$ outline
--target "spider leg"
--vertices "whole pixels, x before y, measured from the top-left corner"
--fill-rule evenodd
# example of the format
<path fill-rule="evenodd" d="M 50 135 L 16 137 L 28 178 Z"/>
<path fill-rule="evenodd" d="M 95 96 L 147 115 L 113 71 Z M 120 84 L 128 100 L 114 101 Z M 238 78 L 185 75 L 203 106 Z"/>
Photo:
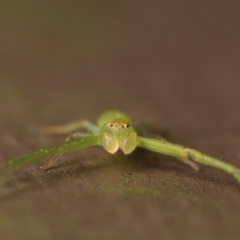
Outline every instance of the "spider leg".
<path fill-rule="evenodd" d="M 196 170 L 200 170 L 199 169 L 198 165 L 190 160 L 190 156 L 187 150 L 189 149 L 185 148 L 184 147 L 179 145 L 173 144 L 164 140 L 148 138 L 139 137 L 139 147 L 145 148 L 152 151 L 161 153 L 167 155 L 171 156 L 176 157 L 181 161 Z"/>
<path fill-rule="evenodd" d="M 231 174 L 236 178 L 239 183 L 240 181 L 240 170 L 237 168 L 216 158 L 211 157 L 200 152 L 196 150 L 188 148 L 185 148 L 182 146 L 174 144 L 168 142 L 155 139 L 139 137 L 138 140 L 138 146 L 149 150 L 167 155 L 176 157 L 180 160 L 185 161 L 190 158 L 195 161 L 199 163 L 215 167 L 220 169 Z"/>
<path fill-rule="evenodd" d="M 185 164 L 189 166 L 193 169 L 197 171 L 201 170 L 200 169 L 199 165 L 196 163 L 187 158 L 177 158 Z"/>
<path fill-rule="evenodd" d="M 220 160 L 206 155 L 196 150 L 187 148 L 183 150 L 189 157 L 195 161 L 196 161 L 203 164 L 213 166 L 217 168 L 221 169 L 233 175 L 240 184 L 240 169 L 239 169 L 228 163 L 226 163 Z"/>
<path fill-rule="evenodd" d="M 68 136 L 65 140 L 65 142 L 68 142 L 75 139 L 79 139 L 82 138 L 87 137 L 90 135 L 85 133 L 75 132 L 77 133 L 72 133 L 68 135 Z M 40 167 L 44 170 L 48 170 L 56 159 L 63 154 L 59 153 L 56 153 L 52 158 L 48 160 L 46 164 L 42 167 Z"/>
<path fill-rule="evenodd" d="M 15 172 L 25 167 L 43 159 L 49 157 L 53 156 L 56 154 L 62 154 L 67 152 L 74 151 L 79 149 L 97 145 L 99 145 L 99 136 L 97 135 L 93 135 L 86 137 L 67 142 L 58 144 L 53 146 L 45 147 L 39 150 L 27 153 L 10 159 L 6 162 L 0 165 L 0 172 L 4 171 L 6 173 L 2 175 L 2 176 L 0 180 L 0 187 L 4 185 L 12 175 Z"/>
<path fill-rule="evenodd" d="M 52 126 L 44 127 L 43 130 L 46 134 L 51 135 L 64 134 L 68 134 L 72 132 L 74 132 L 82 128 L 87 130 L 91 133 L 96 134 L 99 132 L 99 127 L 98 127 L 89 121 L 87 120 L 81 120 L 75 122 L 69 123 L 65 125 Z"/>

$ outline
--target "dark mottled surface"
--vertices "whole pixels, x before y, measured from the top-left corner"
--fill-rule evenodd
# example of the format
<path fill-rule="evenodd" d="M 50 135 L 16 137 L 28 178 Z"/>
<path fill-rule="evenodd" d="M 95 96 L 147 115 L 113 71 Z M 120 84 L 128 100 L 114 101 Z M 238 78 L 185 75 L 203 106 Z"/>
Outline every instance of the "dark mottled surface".
<path fill-rule="evenodd" d="M 240 4 L 236 1 L 202 1 L 197 3 L 188 1 L 118 1 L 24 1 L 18 2 L 2 1 L 0 11 L 0 159 L 1 163 L 13 156 L 51 144 L 61 139 L 39 135 L 38 128 L 43 125 L 64 123 L 81 118 L 87 118 L 93 121 L 105 110 L 118 109 L 129 113 L 137 125 L 143 122 L 168 129 L 170 137 L 176 142 L 202 151 L 240 167 L 240 114 L 239 109 L 240 63 Z M 49 173 L 40 171 L 43 162 L 37 163 L 15 174 L 7 186 L 0 190 L 0 235 L 1 239 L 139 239 L 160 239 L 207 240 L 240 239 L 240 187 L 230 175 L 211 167 L 202 167 L 201 172 L 195 172 L 172 158 L 140 150 L 126 157 L 121 153 L 112 156 L 96 146 L 63 156 Z"/>

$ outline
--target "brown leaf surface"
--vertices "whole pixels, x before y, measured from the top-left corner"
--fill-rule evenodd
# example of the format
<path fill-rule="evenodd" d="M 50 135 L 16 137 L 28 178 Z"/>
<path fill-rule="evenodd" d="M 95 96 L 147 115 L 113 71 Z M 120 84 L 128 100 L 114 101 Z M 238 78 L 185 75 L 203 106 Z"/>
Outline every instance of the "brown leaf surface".
<path fill-rule="evenodd" d="M 77 119 L 86 118 L 93 121 L 104 111 L 111 109 L 126 111 L 137 125 L 146 122 L 166 129 L 170 138 L 177 143 L 194 148 L 240 167 L 240 131 L 239 93 L 240 25 L 239 4 L 235 1 L 222 2 L 156 1 L 71 1 L 23 1 L 13 4 L 9 1 L 2 5 L 0 11 L 0 142 L 0 161 L 4 162 L 11 157 L 55 143 L 63 139 L 44 136 L 39 132 L 40 126 L 66 123 Z M 62 156 L 55 164 L 55 168 L 45 173 L 39 168 L 44 162 L 40 162 L 18 172 L 0 192 L 0 239 L 28 239 L 92 239 L 170 239 L 197 240 L 214 239 L 218 240 L 240 239 L 240 187 L 230 175 L 209 167 L 202 167 L 201 172 L 195 172 L 174 159 L 139 149 L 128 157 L 122 154 L 110 155 L 100 148 L 95 147 Z"/>

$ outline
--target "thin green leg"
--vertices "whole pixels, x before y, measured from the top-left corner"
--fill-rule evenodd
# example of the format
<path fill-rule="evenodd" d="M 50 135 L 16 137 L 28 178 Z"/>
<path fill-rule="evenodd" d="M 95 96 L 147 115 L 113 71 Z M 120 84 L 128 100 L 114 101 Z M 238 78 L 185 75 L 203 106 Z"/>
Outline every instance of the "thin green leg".
<path fill-rule="evenodd" d="M 79 139 L 84 137 L 88 137 L 90 135 L 85 133 L 81 133 L 75 132 L 77 133 L 71 133 L 65 140 L 65 142 L 68 142 L 75 139 Z M 48 160 L 46 164 L 41 168 L 44 170 L 48 170 L 56 159 L 63 154 L 59 153 L 56 153 L 52 158 Z"/>
<path fill-rule="evenodd" d="M 32 152 L 16 157 L 15 157 L 0 165 L 0 170 L 5 170 L 7 167 L 6 171 L 7 171 L 3 177 L 0 182 L 0 186 L 4 185 L 12 175 L 15 172 L 33 163 L 41 160 L 55 155 L 56 154 L 61 154 L 72 151 L 96 145 L 99 145 L 99 136 L 91 136 L 83 138 L 64 143 L 61 143 L 57 145 L 43 148 L 39 150 Z"/>
<path fill-rule="evenodd" d="M 71 132 L 75 132 L 80 129 L 85 129 L 89 131 L 90 133 L 97 134 L 99 131 L 99 127 L 87 120 L 81 120 L 79 121 L 78 121 L 66 124 L 67 125 L 63 125 L 44 127 L 43 130 L 44 132 L 49 135 L 66 134 L 70 134 Z"/>
<path fill-rule="evenodd" d="M 181 159 L 188 159 L 190 158 L 195 161 L 199 163 L 211 166 L 213 166 L 227 172 L 231 174 L 236 178 L 239 183 L 240 181 L 240 170 L 230 164 L 224 162 L 218 159 L 205 155 L 200 152 L 193 149 L 185 148 L 182 146 L 163 141 L 154 139 L 148 138 L 139 137 L 138 142 L 138 146 L 153 151 L 167 155 L 173 156 L 178 158 Z"/>

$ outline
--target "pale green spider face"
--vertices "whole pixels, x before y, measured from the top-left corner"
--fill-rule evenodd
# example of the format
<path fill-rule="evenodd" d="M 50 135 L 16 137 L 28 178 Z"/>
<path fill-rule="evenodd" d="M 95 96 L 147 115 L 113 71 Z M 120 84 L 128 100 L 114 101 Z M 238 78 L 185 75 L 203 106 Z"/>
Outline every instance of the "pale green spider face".
<path fill-rule="evenodd" d="M 134 129 L 131 125 L 130 123 L 123 122 L 119 121 L 115 121 L 113 122 L 109 122 L 105 124 L 105 128 L 104 126 L 103 129 L 100 134 L 101 136 L 101 141 L 102 145 L 106 151 L 113 154 L 114 153 L 119 149 L 121 149 L 122 150 L 124 154 L 128 154 L 132 152 L 136 147 L 138 145 L 137 136 L 137 135 Z"/>

